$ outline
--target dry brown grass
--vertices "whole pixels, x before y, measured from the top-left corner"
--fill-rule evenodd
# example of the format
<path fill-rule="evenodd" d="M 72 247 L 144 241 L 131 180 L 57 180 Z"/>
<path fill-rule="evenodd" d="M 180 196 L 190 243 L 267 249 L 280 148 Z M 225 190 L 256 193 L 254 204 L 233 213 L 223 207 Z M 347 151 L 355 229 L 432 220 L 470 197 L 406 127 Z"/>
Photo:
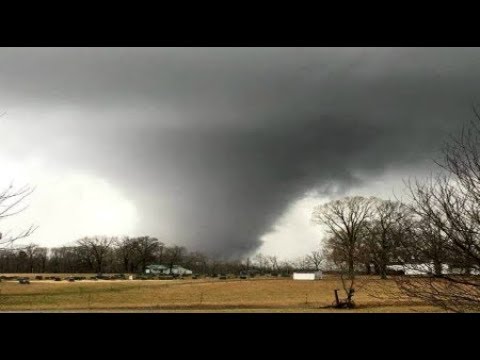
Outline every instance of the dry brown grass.
<path fill-rule="evenodd" d="M 336 311 L 325 307 L 332 304 L 334 297 L 333 292 L 335 288 L 342 288 L 339 279 L 335 277 L 328 277 L 318 281 L 294 281 L 290 279 L 279 279 L 219 280 L 215 279 L 181 280 L 81 281 L 74 282 L 32 281 L 30 285 L 22 285 L 12 281 L 4 281 L 0 283 L 0 310 L 5 311 L 85 311 L 188 311 L 311 312 Z M 403 312 L 418 311 L 425 312 L 440 310 L 426 305 L 420 301 L 392 296 L 398 293 L 395 283 L 390 280 L 377 280 L 372 277 L 362 281 L 362 286 L 355 296 L 358 309 L 347 311 L 370 312 Z"/>

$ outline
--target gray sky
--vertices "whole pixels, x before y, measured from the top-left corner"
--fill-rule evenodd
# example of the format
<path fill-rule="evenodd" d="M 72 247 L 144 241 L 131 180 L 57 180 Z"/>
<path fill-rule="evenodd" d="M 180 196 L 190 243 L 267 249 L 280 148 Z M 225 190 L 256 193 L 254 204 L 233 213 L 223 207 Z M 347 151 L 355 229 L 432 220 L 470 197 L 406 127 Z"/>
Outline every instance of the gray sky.
<path fill-rule="evenodd" d="M 0 53 L 0 110 L 7 113 L 0 118 L 1 139 L 0 160 L 3 165 L 0 181 L 29 182 L 38 186 L 28 211 L 7 226 L 20 226 L 31 221 L 41 227 L 30 240 L 52 246 L 71 242 L 86 234 L 150 234 L 166 242 L 186 245 L 190 248 L 227 256 L 245 255 L 259 250 L 286 255 L 306 251 L 320 241 L 321 235 L 308 221 L 313 204 L 350 193 L 388 196 L 401 185 L 401 177 L 422 175 L 429 171 L 430 161 L 447 135 L 472 117 L 471 104 L 480 100 L 480 49 L 382 48 L 124 48 L 1 48 Z"/>

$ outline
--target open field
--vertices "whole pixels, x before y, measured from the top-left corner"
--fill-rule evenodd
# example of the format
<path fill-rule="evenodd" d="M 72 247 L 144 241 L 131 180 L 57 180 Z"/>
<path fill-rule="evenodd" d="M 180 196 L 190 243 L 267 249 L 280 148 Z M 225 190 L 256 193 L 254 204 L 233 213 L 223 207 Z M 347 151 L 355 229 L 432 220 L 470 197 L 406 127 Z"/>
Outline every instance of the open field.
<path fill-rule="evenodd" d="M 362 312 L 429 312 L 441 310 L 424 304 L 418 300 L 407 298 L 395 298 L 390 295 L 397 293 L 395 283 L 390 280 L 382 280 L 372 277 L 363 280 L 363 284 L 354 298 L 358 306 L 356 310 L 337 310 L 325 308 L 334 301 L 333 290 L 342 286 L 340 280 L 335 277 L 327 277 L 323 280 L 311 281 L 296 281 L 278 278 L 242 280 L 238 279 L 220 280 L 216 279 L 152 280 L 86 280 L 73 282 L 44 280 L 38 281 L 32 280 L 30 285 L 22 285 L 15 281 L 0 281 L 0 311 L 169 311 L 182 311 L 203 312 L 207 311 L 236 312 L 330 312 L 334 311 L 347 312 L 353 311 Z"/>

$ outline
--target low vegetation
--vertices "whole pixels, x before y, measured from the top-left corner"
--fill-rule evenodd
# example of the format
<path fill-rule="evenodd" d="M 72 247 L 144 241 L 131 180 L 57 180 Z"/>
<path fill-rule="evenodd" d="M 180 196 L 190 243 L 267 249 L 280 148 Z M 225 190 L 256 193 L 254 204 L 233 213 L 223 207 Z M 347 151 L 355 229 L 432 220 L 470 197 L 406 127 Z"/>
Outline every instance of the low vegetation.
<path fill-rule="evenodd" d="M 75 282 L 46 280 L 32 280 L 30 285 L 22 285 L 14 281 L 1 281 L 0 286 L 0 311 L 78 311 L 82 310 L 93 311 L 174 311 L 281 311 L 306 312 L 339 311 L 331 308 L 334 290 L 342 284 L 337 276 L 328 276 L 324 279 L 315 281 L 296 281 L 289 279 L 277 278 L 231 279 L 221 280 L 214 278 L 187 279 L 166 281 L 158 280 L 119 280 L 115 281 L 101 280 L 84 280 Z M 385 312 L 440 311 L 440 309 L 426 304 L 419 300 L 401 296 L 393 280 L 380 280 L 371 276 L 358 279 L 366 284 L 357 295 L 359 306 L 355 309 L 346 311 L 373 312 Z"/>

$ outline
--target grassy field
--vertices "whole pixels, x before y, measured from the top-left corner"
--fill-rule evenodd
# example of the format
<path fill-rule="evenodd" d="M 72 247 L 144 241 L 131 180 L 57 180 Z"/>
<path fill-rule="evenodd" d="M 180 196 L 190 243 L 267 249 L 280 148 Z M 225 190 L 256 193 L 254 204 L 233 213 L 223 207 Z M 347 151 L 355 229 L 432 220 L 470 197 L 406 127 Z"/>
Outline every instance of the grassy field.
<path fill-rule="evenodd" d="M 329 312 L 333 311 L 350 312 L 424 312 L 441 311 L 417 300 L 392 296 L 398 293 L 394 282 L 390 280 L 380 280 L 372 277 L 364 280 L 355 297 L 358 307 L 354 310 L 337 310 L 325 308 L 334 302 L 334 289 L 341 288 L 341 283 L 337 277 L 328 277 L 317 281 L 294 281 L 290 279 L 254 279 L 242 280 L 238 279 L 220 280 L 216 279 L 152 280 L 88 280 L 72 282 L 44 280 L 38 281 L 32 280 L 29 285 L 22 285 L 15 281 L 0 281 L 0 311 L 177 311 L 280 312 Z"/>

